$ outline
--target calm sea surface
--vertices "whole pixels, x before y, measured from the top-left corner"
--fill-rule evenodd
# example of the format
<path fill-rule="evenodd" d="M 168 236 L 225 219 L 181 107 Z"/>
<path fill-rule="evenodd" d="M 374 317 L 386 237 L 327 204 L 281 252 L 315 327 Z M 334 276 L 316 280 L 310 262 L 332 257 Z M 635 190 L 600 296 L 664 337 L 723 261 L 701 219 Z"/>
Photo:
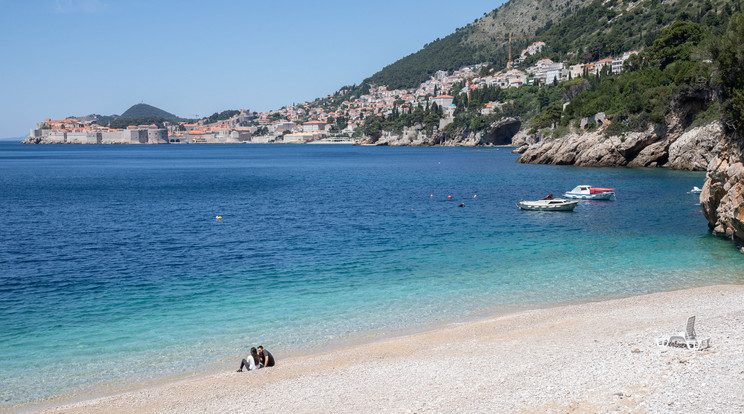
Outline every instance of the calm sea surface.
<path fill-rule="evenodd" d="M 358 147 L 317 145 L 30 146 L 0 142 L 0 408 L 124 384 L 200 372 L 229 360 L 236 367 L 249 346 L 263 345 L 280 355 L 398 330 L 421 329 L 445 321 L 461 320 L 503 310 L 723 283 L 744 283 L 744 259 L 729 242 L 710 236 L 695 195 L 686 194 L 694 185 L 702 186 L 705 174 L 654 169 L 582 168 L 517 164 L 508 149 Z M 524 212 L 515 207 L 516 201 L 565 192 L 580 183 L 617 189 L 616 201 L 582 201 L 573 213 Z"/>

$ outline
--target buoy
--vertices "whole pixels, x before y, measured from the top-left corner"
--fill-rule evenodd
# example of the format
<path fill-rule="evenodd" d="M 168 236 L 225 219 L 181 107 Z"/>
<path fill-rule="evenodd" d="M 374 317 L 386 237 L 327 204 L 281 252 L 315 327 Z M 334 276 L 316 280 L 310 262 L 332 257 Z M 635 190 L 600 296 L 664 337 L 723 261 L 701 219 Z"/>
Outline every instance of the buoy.
<path fill-rule="evenodd" d="M 473 198 L 477 198 L 477 195 L 473 195 L 472 199 Z"/>
<path fill-rule="evenodd" d="M 222 216 L 216 216 L 217 221 L 218 220 L 222 220 Z"/>
<path fill-rule="evenodd" d="M 432 195 L 431 193 L 430 198 L 433 198 L 433 194 Z"/>
<path fill-rule="evenodd" d="M 450 195 L 448 195 L 448 199 L 452 199 L 452 196 Z"/>

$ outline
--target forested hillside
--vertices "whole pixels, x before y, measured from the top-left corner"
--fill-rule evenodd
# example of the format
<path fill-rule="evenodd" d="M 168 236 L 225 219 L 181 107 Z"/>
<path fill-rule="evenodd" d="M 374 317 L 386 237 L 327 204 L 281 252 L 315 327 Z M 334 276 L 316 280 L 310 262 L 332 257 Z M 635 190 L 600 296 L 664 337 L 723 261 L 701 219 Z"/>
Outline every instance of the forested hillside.
<path fill-rule="evenodd" d="M 553 0 L 512 0 L 441 40 L 435 40 L 420 50 L 389 65 L 365 80 L 366 84 L 385 85 L 390 89 L 415 87 L 438 70 L 454 70 L 466 65 L 485 63 L 502 70 L 508 59 L 508 41 L 501 38 L 513 32 L 515 36 L 534 35 L 543 37 L 513 40 L 512 48 L 515 54 L 536 40 L 543 40 L 548 44 L 542 55 L 533 57 L 524 64 L 528 64 L 541 57 L 572 63 L 581 63 L 619 54 L 630 49 L 649 47 L 662 29 L 677 20 L 694 21 L 707 28 L 713 28 L 712 34 L 721 35 L 729 18 L 738 7 L 735 0 L 683 0 L 593 1 L 571 0 L 564 2 Z"/>
<path fill-rule="evenodd" d="M 175 122 L 181 121 L 182 119 L 173 114 L 156 107 L 143 103 L 134 105 L 125 111 L 119 118 L 157 117 L 168 121 Z"/>
<path fill-rule="evenodd" d="M 415 87 L 438 70 L 452 71 L 463 66 L 486 62 L 501 67 L 505 66 L 508 59 L 508 41 L 498 37 L 507 37 L 511 32 L 515 36 L 533 35 L 535 31 L 574 13 L 589 4 L 589 0 L 510 0 L 498 8 L 487 13 L 467 26 L 458 29 L 452 34 L 441 39 L 437 39 L 426 45 L 422 49 L 387 66 L 363 82 L 368 84 L 385 85 L 390 89 Z M 534 41 L 534 39 L 515 39 L 511 48 L 517 51 Z"/>

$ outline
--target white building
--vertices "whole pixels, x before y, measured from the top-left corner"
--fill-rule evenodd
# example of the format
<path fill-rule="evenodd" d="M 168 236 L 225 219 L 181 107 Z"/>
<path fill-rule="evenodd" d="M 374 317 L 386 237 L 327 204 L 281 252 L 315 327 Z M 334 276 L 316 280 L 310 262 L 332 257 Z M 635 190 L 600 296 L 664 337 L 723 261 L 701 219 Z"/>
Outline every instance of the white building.
<path fill-rule="evenodd" d="M 325 130 L 327 124 L 325 122 L 319 121 L 308 121 L 303 124 L 303 132 L 308 132 L 321 131 Z"/>
<path fill-rule="evenodd" d="M 431 99 L 433 103 L 436 103 L 439 107 L 446 108 L 450 107 L 452 105 L 454 97 L 450 95 L 439 95 L 441 96 L 434 97 Z"/>

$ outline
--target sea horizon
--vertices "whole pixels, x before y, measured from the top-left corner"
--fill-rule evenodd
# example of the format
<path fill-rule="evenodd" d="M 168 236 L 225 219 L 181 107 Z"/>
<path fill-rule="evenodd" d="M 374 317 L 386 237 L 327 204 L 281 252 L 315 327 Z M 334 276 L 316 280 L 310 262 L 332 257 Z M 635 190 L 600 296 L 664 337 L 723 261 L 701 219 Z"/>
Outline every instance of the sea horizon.
<path fill-rule="evenodd" d="M 283 145 L 161 146 L 29 146 L 5 142 L 0 145 L 0 183 L 4 191 L 0 262 L 7 268 L 0 291 L 0 322 L 9 327 L 0 337 L 3 372 L 2 408 L 12 408 L 106 388 L 208 372 L 245 353 L 248 346 L 263 345 L 284 355 L 306 354 L 350 343 L 365 342 L 505 312 L 719 284 L 742 284 L 744 266 L 734 245 L 709 233 L 696 196 L 686 192 L 703 183 L 704 173 L 658 169 L 590 168 L 516 164 L 517 156 L 504 148 L 421 148 Z M 557 196 L 580 184 L 616 188 L 616 201 L 582 201 L 573 213 L 520 212 L 514 203 L 552 193 Z M 46 369 L 56 373 L 53 384 L 36 373 Z"/>

